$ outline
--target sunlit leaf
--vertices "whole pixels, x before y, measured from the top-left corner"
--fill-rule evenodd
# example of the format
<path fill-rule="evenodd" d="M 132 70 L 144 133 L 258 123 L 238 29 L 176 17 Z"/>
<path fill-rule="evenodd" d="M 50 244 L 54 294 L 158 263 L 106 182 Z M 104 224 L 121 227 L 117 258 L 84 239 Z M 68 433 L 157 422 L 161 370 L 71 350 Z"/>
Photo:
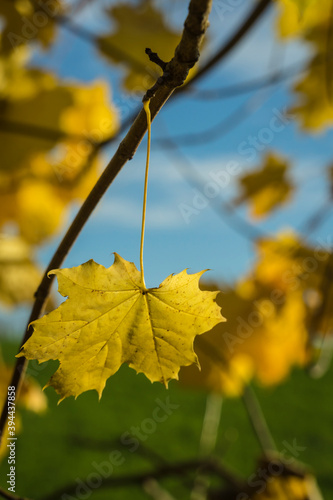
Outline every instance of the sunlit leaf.
<path fill-rule="evenodd" d="M 193 349 L 193 341 L 196 335 L 204 333 L 223 320 L 219 306 L 215 303 L 216 292 L 200 291 L 198 284 L 201 273 L 190 275 L 185 271 L 177 275 L 171 275 L 157 288 L 146 289 L 142 286 L 141 277 L 134 264 L 126 261 L 115 253 L 115 263 L 108 270 L 92 260 L 76 268 L 52 271 L 58 276 L 60 294 L 70 297 L 59 308 L 33 323 L 34 333 L 24 346 L 20 354 L 30 359 L 37 359 L 41 362 L 51 359 L 58 359 L 61 365 L 49 382 L 63 398 L 72 395 L 76 396 L 85 391 L 94 389 L 101 395 L 107 379 L 117 371 L 122 363 L 127 363 L 138 372 L 144 373 L 152 382 L 159 381 L 167 385 L 170 379 L 178 378 L 179 367 L 197 362 L 197 357 Z"/>
<path fill-rule="evenodd" d="M 2 88 L 3 106 L 0 112 L 0 142 L 3 153 L 0 168 L 0 226 L 10 223 L 16 224 L 20 233 L 28 241 L 35 244 L 39 243 L 56 233 L 64 222 L 68 203 L 73 200 L 85 198 L 97 179 L 99 162 L 94 152 L 95 145 L 113 135 L 118 127 L 118 116 L 115 108 L 110 102 L 108 87 L 103 83 L 96 83 L 88 85 L 65 85 L 51 74 L 32 69 L 22 69 L 21 65 L 25 60 L 25 51 L 22 51 L 22 60 L 11 55 L 12 66 L 4 64 L 6 78 Z M 20 81 L 21 77 L 24 89 L 20 92 Z"/>
<path fill-rule="evenodd" d="M 41 273 L 34 262 L 31 249 L 25 241 L 17 237 L 9 237 L 0 236 L 0 302 L 6 305 L 14 305 L 26 302 L 32 302 L 34 295 L 41 278 Z"/>
<path fill-rule="evenodd" d="M 275 153 L 267 153 L 264 159 L 262 166 L 255 170 L 245 174 L 239 178 L 239 185 L 241 193 L 235 203 L 240 203 L 246 201 L 250 203 L 251 213 L 254 217 L 264 216 L 282 204 L 289 200 L 293 189 L 292 183 L 288 177 L 288 171 L 289 165 L 288 161 Z"/>

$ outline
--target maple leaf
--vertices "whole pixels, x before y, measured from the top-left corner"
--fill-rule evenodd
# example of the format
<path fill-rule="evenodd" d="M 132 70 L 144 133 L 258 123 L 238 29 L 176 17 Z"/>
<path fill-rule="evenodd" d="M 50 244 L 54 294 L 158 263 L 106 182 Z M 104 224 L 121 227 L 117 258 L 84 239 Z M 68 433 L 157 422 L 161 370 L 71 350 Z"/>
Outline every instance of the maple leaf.
<path fill-rule="evenodd" d="M 242 193 L 235 202 L 240 203 L 246 201 L 250 202 L 252 216 L 257 217 L 265 215 L 282 203 L 287 201 L 290 197 L 293 188 L 287 176 L 287 173 L 289 165 L 287 161 L 275 153 L 270 152 L 265 157 L 262 166 L 258 169 L 246 174 L 239 179 L 239 183 Z"/>
<path fill-rule="evenodd" d="M 215 300 L 217 292 L 201 291 L 198 286 L 199 279 L 204 271 L 191 275 L 184 271 L 176 275 L 169 275 L 158 288 L 145 289 L 142 285 L 141 275 L 134 265 L 115 254 L 115 263 L 108 270 L 91 260 L 75 268 L 51 271 L 58 277 L 59 292 L 69 298 L 54 311 L 33 323 L 34 332 L 18 356 L 24 356 L 28 359 L 37 359 L 41 362 L 51 359 L 58 359 L 61 365 L 49 382 L 63 398 L 72 395 L 76 396 L 85 391 L 95 388 L 100 398 L 107 379 L 117 371 L 122 363 L 127 363 L 139 373 L 144 373 L 152 382 L 161 381 L 167 386 L 169 379 L 177 379 L 180 366 L 198 362 L 193 347 L 194 337 L 208 331 L 224 319 Z"/>
<path fill-rule="evenodd" d="M 180 39 L 180 35 L 167 26 L 161 12 L 155 8 L 152 2 L 148 0 L 135 5 L 127 4 L 114 6 L 108 12 L 112 20 L 116 23 L 117 29 L 115 33 L 103 36 L 98 39 L 99 48 L 103 55 L 115 62 L 126 64 L 126 74 L 124 82 L 125 88 L 129 90 L 137 90 L 141 91 L 150 87 L 161 74 L 156 65 L 148 60 L 144 50 L 148 47 L 158 54 L 161 59 L 165 61 L 170 60 Z"/>

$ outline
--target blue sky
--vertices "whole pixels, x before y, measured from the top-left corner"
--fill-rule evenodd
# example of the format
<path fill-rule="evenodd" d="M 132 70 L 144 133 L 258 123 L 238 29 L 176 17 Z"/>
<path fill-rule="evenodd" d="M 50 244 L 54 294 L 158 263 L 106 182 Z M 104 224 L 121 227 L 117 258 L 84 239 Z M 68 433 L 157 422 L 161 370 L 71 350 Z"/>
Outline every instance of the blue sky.
<path fill-rule="evenodd" d="M 292 79 L 261 91 L 227 99 L 213 100 L 199 100 L 190 94 L 170 101 L 154 122 L 152 131 L 153 141 L 149 182 L 146 235 L 144 257 L 147 286 L 156 286 L 171 273 L 176 273 L 187 267 L 191 273 L 210 268 L 209 278 L 232 282 L 250 269 L 254 258 L 253 244 L 227 224 L 217 212 L 223 200 L 231 200 L 237 193 L 236 184 L 237 176 L 259 164 L 264 153 L 273 149 L 290 158 L 293 164 L 292 177 L 299 188 L 292 201 L 259 225 L 267 234 L 290 227 L 299 228 L 309 215 L 324 203 L 329 193 L 322 173 L 331 160 L 332 132 L 311 136 L 300 133 L 297 123 L 292 120 L 278 131 L 273 132 L 271 141 L 257 154 L 244 153 L 250 136 L 258 137 L 264 129 L 269 129 L 272 118 L 283 112 L 292 101 Z M 134 159 L 125 166 L 86 225 L 65 262 L 64 267 L 76 266 L 91 258 L 108 267 L 113 263 L 112 253 L 116 252 L 126 259 L 139 265 L 140 229 L 146 142 L 141 145 Z M 279 68 L 304 60 L 309 54 L 308 49 L 296 42 L 281 44 L 272 36 L 274 17 L 270 12 L 232 54 L 194 87 L 198 89 L 218 88 L 257 78 Z M 88 82 L 100 79 L 110 82 L 115 103 L 123 103 L 130 108 L 132 102 L 119 86 L 122 73 L 121 67 L 109 66 L 104 59 L 99 57 L 92 46 L 61 29 L 58 43 L 51 52 L 37 54 L 33 64 L 50 68 L 63 78 Z M 175 137 L 191 133 L 198 134 L 216 127 L 241 106 L 242 121 L 220 137 L 196 144 L 179 146 L 181 154 L 200 175 L 200 182 L 195 189 L 182 174 L 183 162 L 160 147 L 156 139 L 166 134 Z M 254 2 L 240 2 L 238 6 L 221 18 L 218 11 L 213 9 L 207 55 L 214 51 L 235 28 Z M 203 206 L 189 217 L 184 217 L 184 206 L 191 207 L 215 177 L 226 175 L 231 161 L 238 166 L 224 187 L 218 186 L 214 197 L 201 199 Z M 93 7 L 84 10 L 76 21 L 97 34 L 111 26 L 104 16 Z M 182 24 L 187 2 L 178 3 L 161 1 L 162 6 L 169 5 L 168 12 L 170 19 Z M 59 240 L 60 235 L 38 251 L 41 264 L 46 265 Z M 318 237 L 331 238 L 332 217 L 313 234 L 306 236 L 315 241 Z M 23 308 L 15 317 L 14 328 L 29 312 Z M 5 324 L 12 325 L 12 314 L 4 312 L 0 317 Z M 104 150 L 105 165 L 114 152 L 115 145 Z M 240 216 L 246 217 L 247 211 L 246 207 L 239 209 Z M 76 214 L 77 206 L 71 209 L 69 220 Z M 198 182 L 195 174 L 191 182 Z"/>

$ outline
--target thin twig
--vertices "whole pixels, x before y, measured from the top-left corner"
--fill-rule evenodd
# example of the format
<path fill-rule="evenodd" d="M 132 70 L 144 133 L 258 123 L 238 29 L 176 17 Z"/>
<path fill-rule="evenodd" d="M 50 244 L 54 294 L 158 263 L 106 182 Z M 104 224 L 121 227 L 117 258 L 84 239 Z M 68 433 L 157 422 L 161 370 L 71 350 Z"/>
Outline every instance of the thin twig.
<path fill-rule="evenodd" d="M 22 340 L 21 347 L 33 333 L 30 323 L 38 318 L 42 312 L 52 284 L 53 276 L 48 278 L 48 272 L 53 269 L 59 268 L 80 232 L 100 200 L 124 165 L 129 160 L 133 157 L 147 130 L 147 122 L 145 112 L 142 108 L 136 119 L 111 160 L 81 207 L 75 218 L 53 256 L 45 272 L 39 287 L 35 295 L 35 300 L 25 333 Z M 208 26 L 208 17 L 211 7 L 212 0 L 191 0 L 189 6 L 189 12 L 185 23 L 182 37 L 173 58 L 166 67 L 167 79 L 160 80 L 159 84 L 156 88 L 150 103 L 152 121 L 172 94 L 177 86 L 182 84 L 186 78 L 193 61 L 197 57 L 202 40 Z M 15 386 L 17 394 L 27 366 L 26 359 L 22 357 L 17 360 L 10 385 Z M 6 424 L 8 412 L 8 405 L 6 399 L 0 419 L 0 442 Z"/>
<path fill-rule="evenodd" d="M 200 442 L 200 456 L 208 456 L 213 453 L 215 448 L 218 435 L 218 430 L 220 422 L 223 399 L 222 394 L 209 393 L 206 398 L 206 406 L 205 413 L 203 421 Z"/>
<path fill-rule="evenodd" d="M 193 88 L 189 90 L 191 98 L 199 100 L 213 100 L 224 99 L 232 97 L 237 97 L 241 95 L 255 91 L 262 90 L 268 87 L 273 86 L 279 83 L 284 82 L 299 75 L 307 70 L 308 61 L 305 61 L 300 64 L 294 62 L 289 66 L 282 70 L 274 71 L 264 76 L 238 82 L 223 87 L 208 89 L 203 89 Z"/>
<path fill-rule="evenodd" d="M 245 219 L 233 208 L 235 207 L 220 196 L 217 198 L 210 200 L 210 206 L 219 216 L 225 224 L 243 238 L 248 241 L 255 243 L 259 238 L 272 239 L 270 235 L 266 233 L 259 228 L 253 225 Z M 164 138 L 165 143 L 169 146 L 166 150 L 175 160 L 174 165 L 187 183 L 201 192 L 205 184 L 205 180 L 202 176 L 194 167 L 188 158 L 181 151 L 176 143 L 165 135 Z"/>
<path fill-rule="evenodd" d="M 216 444 L 221 416 L 223 398 L 221 394 L 208 393 L 206 399 L 206 405 L 200 440 L 200 456 L 210 456 L 213 454 Z M 208 491 L 210 484 L 209 477 L 201 472 L 195 478 L 193 488 L 191 492 L 191 500 L 206 500 Z"/>
<path fill-rule="evenodd" d="M 155 500 L 176 500 L 175 497 L 171 496 L 171 494 L 163 488 L 161 486 L 155 479 L 149 478 L 143 483 L 142 487 L 145 492 Z"/>
<path fill-rule="evenodd" d="M 270 457 L 277 452 L 277 448 L 273 438 L 271 434 L 267 423 L 263 413 L 259 402 L 254 391 L 250 385 L 245 387 L 242 399 L 249 418 L 251 424 L 258 441 L 261 447 L 265 457 Z"/>
<path fill-rule="evenodd" d="M 304 234 L 305 238 L 310 236 L 320 225 L 324 223 L 327 218 L 331 215 L 333 204 L 331 198 L 325 201 L 323 205 L 319 207 L 317 211 L 311 214 L 309 218 L 303 223 L 299 231 Z"/>
<path fill-rule="evenodd" d="M 147 481 L 153 479 L 158 480 L 169 477 L 176 476 L 182 477 L 186 474 L 193 473 L 198 470 L 209 472 L 219 478 L 231 485 L 238 491 L 242 491 L 244 487 L 244 481 L 241 479 L 219 462 L 213 459 L 197 459 L 188 461 L 162 466 L 148 472 L 129 475 L 124 475 L 116 477 L 107 477 L 99 487 L 99 490 L 113 488 L 113 489 L 125 486 L 130 487 L 142 486 Z M 59 500 L 64 494 L 71 495 L 75 494 L 77 487 L 77 481 L 64 487 L 44 497 L 42 500 Z"/>

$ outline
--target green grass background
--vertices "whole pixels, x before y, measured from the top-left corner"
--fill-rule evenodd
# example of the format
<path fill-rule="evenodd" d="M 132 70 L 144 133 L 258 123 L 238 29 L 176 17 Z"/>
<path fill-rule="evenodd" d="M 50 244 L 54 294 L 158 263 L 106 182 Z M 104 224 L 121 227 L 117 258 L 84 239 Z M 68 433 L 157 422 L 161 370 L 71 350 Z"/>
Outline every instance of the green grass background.
<path fill-rule="evenodd" d="M 108 381 L 102 400 L 98 401 L 97 393 L 91 391 L 82 395 L 75 401 L 72 397 L 57 405 L 57 396 L 51 387 L 45 391 L 49 401 L 49 409 L 43 416 L 22 410 L 22 431 L 18 436 L 16 454 L 16 494 L 29 498 L 41 499 L 47 494 L 80 478 L 84 481 L 95 469 L 92 462 L 100 463 L 107 460 L 112 450 L 119 450 L 124 458 L 124 463 L 114 469 L 114 476 L 149 470 L 157 465 L 160 457 L 170 463 L 197 457 L 199 450 L 199 442 L 207 395 L 199 391 L 185 390 L 176 382 L 171 383 L 168 391 L 160 384 L 152 384 L 143 376 L 125 366 Z M 333 407 L 332 392 L 333 370 L 331 369 L 321 378 L 316 380 L 299 370 L 295 370 L 290 378 L 278 387 L 267 389 L 256 387 L 256 392 L 279 451 L 284 448 L 283 441 L 291 443 L 296 439 L 298 445 L 305 447 L 299 457 L 300 461 L 309 465 L 316 475 L 324 498 L 332 498 L 333 486 L 332 452 L 333 448 Z M 241 400 L 237 399 L 224 399 L 216 453 L 223 461 L 246 478 L 256 469 L 256 463 L 260 450 Z M 157 423 L 155 432 L 147 436 L 136 451 L 131 453 L 128 447 L 119 443 L 119 437 L 125 432 L 131 432 L 131 426 L 140 426 L 144 419 L 150 418 L 157 404 L 155 400 L 159 397 L 163 402 L 167 397 L 179 407 L 163 422 Z M 93 489 L 91 495 L 83 491 L 83 498 L 122 500 L 134 499 L 140 500 L 148 497 L 138 488 L 124 488 L 116 490 Z M 44 385 L 58 364 L 51 362 L 39 366 L 32 364 L 39 384 Z M 167 484 L 181 500 L 189 497 L 188 492 L 179 485 L 180 480 L 170 480 Z M 3 341 L 2 350 L 7 360 L 13 358 L 17 346 Z M 5 458 L 0 465 L 1 487 L 5 487 L 8 465 Z"/>

